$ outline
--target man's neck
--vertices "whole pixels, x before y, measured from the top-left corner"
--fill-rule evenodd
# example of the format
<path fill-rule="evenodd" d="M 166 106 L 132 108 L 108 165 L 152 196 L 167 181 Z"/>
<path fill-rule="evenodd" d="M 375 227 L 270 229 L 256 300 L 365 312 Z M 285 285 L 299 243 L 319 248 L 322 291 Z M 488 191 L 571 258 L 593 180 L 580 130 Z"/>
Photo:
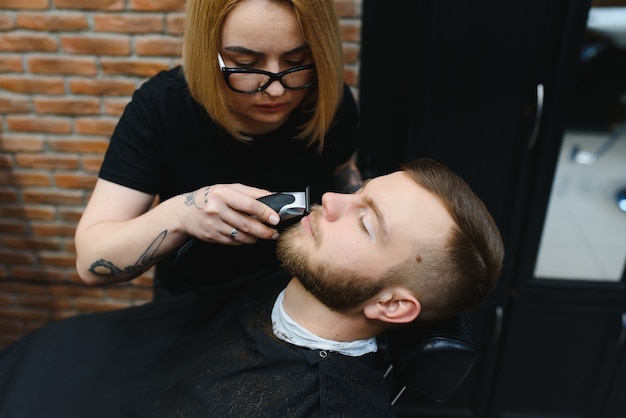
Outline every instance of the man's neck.
<path fill-rule="evenodd" d="M 310 332 L 322 338 L 335 341 L 347 342 L 375 337 L 376 333 L 370 322 L 363 314 L 361 309 L 348 313 L 339 313 L 328 308 L 303 287 L 299 280 L 295 278 L 288 283 L 285 292 L 283 306 L 287 314 L 295 321 Z"/>

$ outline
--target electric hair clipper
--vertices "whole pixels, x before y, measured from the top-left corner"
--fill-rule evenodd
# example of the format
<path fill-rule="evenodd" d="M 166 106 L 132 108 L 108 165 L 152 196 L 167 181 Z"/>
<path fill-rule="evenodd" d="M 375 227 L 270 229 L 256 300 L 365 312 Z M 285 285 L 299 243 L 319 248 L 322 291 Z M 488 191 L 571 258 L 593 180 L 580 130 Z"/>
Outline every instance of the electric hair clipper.
<path fill-rule="evenodd" d="M 178 249 L 175 260 L 175 270 L 179 279 L 184 286 L 193 291 L 202 293 L 207 292 L 211 292 L 215 284 L 205 283 L 197 280 L 198 272 L 203 269 L 197 267 L 199 259 L 204 264 L 206 264 L 206 260 L 213 252 L 226 251 L 230 251 L 237 247 L 223 246 L 213 246 L 215 244 L 205 243 L 195 238 L 191 238 L 182 246 Z M 257 199 L 270 207 L 278 213 L 280 217 L 279 224 L 271 227 L 275 228 L 280 232 L 288 226 L 296 223 L 301 218 L 309 214 L 310 210 L 310 202 L 309 187 L 307 186 L 304 192 L 281 192 L 268 195 Z"/>
<path fill-rule="evenodd" d="M 280 217 L 280 223 L 291 220 L 296 220 L 307 215 L 310 211 L 310 202 L 309 187 L 307 186 L 304 192 L 280 192 L 265 196 L 257 199 L 270 207 L 278 213 Z"/>

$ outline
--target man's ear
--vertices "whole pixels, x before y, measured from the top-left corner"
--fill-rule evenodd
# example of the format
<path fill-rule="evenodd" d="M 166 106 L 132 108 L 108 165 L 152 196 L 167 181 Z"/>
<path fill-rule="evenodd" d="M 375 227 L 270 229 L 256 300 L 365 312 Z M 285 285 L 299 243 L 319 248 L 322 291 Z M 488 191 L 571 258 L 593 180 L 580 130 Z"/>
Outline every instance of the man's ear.
<path fill-rule="evenodd" d="M 413 294 L 408 289 L 401 287 L 394 287 L 396 288 L 386 289 L 382 292 L 369 304 L 364 307 L 364 314 L 368 319 L 372 319 L 390 323 L 402 324 L 411 322 L 417 318 L 421 310 L 421 304 Z"/>

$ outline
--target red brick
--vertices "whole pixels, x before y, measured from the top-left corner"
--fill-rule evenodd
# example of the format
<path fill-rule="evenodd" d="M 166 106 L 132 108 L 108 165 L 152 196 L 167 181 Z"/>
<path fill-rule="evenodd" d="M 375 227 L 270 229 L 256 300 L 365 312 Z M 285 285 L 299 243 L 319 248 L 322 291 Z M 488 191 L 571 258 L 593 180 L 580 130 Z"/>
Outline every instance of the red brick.
<path fill-rule="evenodd" d="M 154 279 L 154 270 L 150 269 L 139 277 L 132 280 L 132 283 L 135 285 L 152 288 Z"/>
<path fill-rule="evenodd" d="M 39 114 L 74 115 L 96 115 L 100 113 L 100 101 L 95 98 L 76 99 L 58 98 L 35 98 L 34 103 L 35 110 Z"/>
<path fill-rule="evenodd" d="M 123 112 L 129 101 L 129 99 L 121 99 L 117 100 L 111 99 L 107 99 L 109 100 L 104 100 L 104 113 L 108 115 L 117 116 L 121 116 Z"/>
<path fill-rule="evenodd" d="M 75 233 L 76 225 L 62 225 L 55 223 L 51 224 L 43 223 L 35 223 L 31 225 L 34 236 L 40 236 L 44 237 L 47 236 L 74 237 Z"/>
<path fill-rule="evenodd" d="M 122 61 L 102 58 L 101 63 L 103 72 L 107 75 L 120 75 L 146 77 L 151 77 L 160 71 L 169 69 L 171 67 L 168 61 L 146 61 L 126 60 Z"/>
<path fill-rule="evenodd" d="M 0 184 L 6 185 L 27 186 L 51 186 L 50 174 L 46 173 L 14 172 L 8 173 L 0 172 Z"/>
<path fill-rule="evenodd" d="M 42 205 L 38 206 L 26 205 L 28 206 L 5 205 L 0 206 L 0 216 L 20 218 L 26 218 L 30 220 L 51 220 L 55 218 L 55 207 Z"/>
<path fill-rule="evenodd" d="M 72 58 L 58 57 L 29 57 L 27 61 L 28 63 L 28 67 L 32 73 L 39 74 L 55 74 L 78 75 L 97 75 L 97 70 L 96 63 L 94 58 Z"/>
<path fill-rule="evenodd" d="M 73 189 L 91 189 L 94 187 L 96 180 L 95 176 L 91 175 L 86 175 L 78 173 L 74 173 L 68 174 L 59 173 L 54 176 L 56 184 L 60 187 L 68 188 Z"/>
<path fill-rule="evenodd" d="M 63 219 L 71 217 L 76 220 L 82 215 L 82 207 L 80 213 L 77 209 L 73 211 L 66 209 L 62 209 L 60 213 L 63 213 Z M 76 254 L 76 250 L 75 243 L 73 239 L 65 239 L 64 242 L 64 251 L 71 253 Z"/>
<path fill-rule="evenodd" d="M 10 96 L 6 95 L 0 98 L 0 113 L 29 113 L 32 109 L 30 99 L 23 96 Z"/>
<path fill-rule="evenodd" d="M 26 29 L 50 32 L 83 30 L 88 29 L 87 19 L 85 15 L 78 13 L 58 13 L 45 12 L 41 13 L 18 13 L 16 21 L 18 27 Z"/>
<path fill-rule="evenodd" d="M 68 190 L 53 190 L 31 189 L 27 189 L 22 191 L 21 195 L 24 202 L 28 204 L 38 203 L 43 204 L 66 205 L 70 204 L 77 205 L 83 205 L 83 193 L 78 191 Z"/>
<path fill-rule="evenodd" d="M 137 87 L 135 82 L 127 80 L 109 79 L 74 79 L 69 81 L 69 88 L 71 93 L 75 94 L 105 96 L 103 95 L 116 96 L 130 96 L 135 91 Z"/>
<path fill-rule="evenodd" d="M 0 172 L 2 171 L 9 172 L 13 170 L 15 166 L 12 156 L 8 155 L 4 155 L 0 154 Z"/>
<path fill-rule="evenodd" d="M 51 312 L 52 320 L 56 321 L 72 317 L 77 315 L 79 313 L 74 309 L 70 309 L 68 310 L 55 310 Z"/>
<path fill-rule="evenodd" d="M 16 308 L 12 309 L 2 309 L 0 312 L 0 316 L 4 318 L 12 318 L 32 320 L 37 320 L 44 321 L 49 318 L 47 311 L 45 311 L 34 309 L 25 309 Z"/>
<path fill-rule="evenodd" d="M 96 32 L 138 33 L 158 33 L 162 32 L 164 28 L 163 19 L 162 15 L 152 14 L 122 14 L 118 15 L 110 14 L 98 14 L 93 16 L 94 28 Z"/>
<path fill-rule="evenodd" d="M 110 136 L 113 132 L 117 123 L 117 119 L 112 120 L 112 119 L 84 118 L 77 118 L 75 121 L 75 129 L 76 133 L 81 134 L 101 135 L 105 135 Z"/>
<path fill-rule="evenodd" d="M 64 297 L 89 297 L 93 298 L 104 299 L 105 293 L 104 287 L 89 287 L 85 286 L 65 285 L 55 285 L 50 285 L 50 294 L 57 298 Z"/>
<path fill-rule="evenodd" d="M 22 154 L 16 156 L 16 161 L 19 167 L 24 167 L 38 169 L 55 169 L 70 170 L 78 168 L 78 157 L 74 156 L 55 155 L 45 154 Z"/>
<path fill-rule="evenodd" d="M 164 37 L 158 37 L 154 36 L 152 37 L 142 37 L 137 39 L 135 43 L 135 50 L 138 55 L 143 56 L 171 56 L 175 57 L 180 56 L 181 48 L 181 42 L 180 38 Z"/>
<path fill-rule="evenodd" d="M 62 134 L 71 132 L 71 123 L 66 119 L 50 117 L 39 117 L 9 116 L 7 119 L 7 123 L 10 130 L 21 132 L 42 132 Z"/>
<path fill-rule="evenodd" d="M 63 78 L 59 77 L 49 77 L 45 78 L 41 77 L 15 76 L 6 76 L 0 76 L 0 88 L 17 93 L 27 93 L 31 94 L 35 93 L 52 94 L 61 94 L 65 91 Z"/>
<path fill-rule="evenodd" d="M 0 137 L 0 151 L 7 152 L 23 152 L 42 151 L 44 144 L 44 140 L 42 136 L 22 135 L 4 135 Z"/>
<path fill-rule="evenodd" d="M 62 51 L 72 54 L 99 55 L 130 55 L 130 39 L 127 37 L 116 37 L 110 36 L 106 37 L 102 36 L 96 38 L 87 36 L 61 36 Z"/>
<path fill-rule="evenodd" d="M 184 9 L 185 0 L 130 0 L 130 9 L 136 11 L 179 11 Z"/>
<path fill-rule="evenodd" d="M 97 300 L 90 300 L 83 298 L 74 299 L 74 306 L 77 311 L 84 314 L 87 313 L 106 312 L 115 309 L 120 309 L 128 307 L 130 305 L 128 303 Z"/>
<path fill-rule="evenodd" d="M 25 234 L 30 228 L 24 223 L 17 222 L 13 220 L 0 219 L 0 232 L 4 233 L 19 234 Z M 1 287 L 2 281 L 0 281 L 0 291 L 2 291 Z"/>
<path fill-rule="evenodd" d="M 73 138 L 71 139 L 49 139 L 48 144 L 52 150 L 60 152 L 70 152 L 93 153 L 105 153 L 109 143 L 108 139 L 100 139 L 102 140 L 83 138 Z M 0 148 L 2 144 L 0 141 Z"/>
<path fill-rule="evenodd" d="M 75 268 L 76 264 L 76 260 L 73 255 L 67 256 L 68 255 L 45 253 L 39 253 L 39 256 L 43 264 L 48 267 L 58 267 Z"/>
<path fill-rule="evenodd" d="M 354 22 L 345 22 L 340 26 L 341 38 L 344 42 L 357 42 L 360 40 L 361 30 L 361 26 L 359 20 Z"/>
<path fill-rule="evenodd" d="M 344 75 L 346 83 L 350 86 L 355 88 L 358 84 L 359 79 L 358 72 L 357 74 L 354 70 L 347 68 L 344 71 Z"/>
<path fill-rule="evenodd" d="M 357 63 L 359 58 L 359 50 L 356 48 L 350 47 L 346 47 L 343 49 L 343 53 L 344 63 L 349 65 Z"/>
<path fill-rule="evenodd" d="M 7 15 L 0 15 L 0 30 L 5 31 L 7 31 L 14 28 L 16 26 L 15 25 L 11 16 Z"/>
<path fill-rule="evenodd" d="M 82 162 L 83 169 L 89 172 L 96 173 L 98 172 L 102 164 L 102 162 L 104 158 L 104 156 L 100 156 L 102 157 L 83 157 Z"/>
<path fill-rule="evenodd" d="M 77 224 L 82 215 L 84 211 L 84 207 L 80 206 L 82 207 L 76 208 L 69 208 L 61 207 L 59 210 L 59 219 Z M 75 247 L 73 242 L 66 242 L 65 251 L 75 253 Z"/>
<path fill-rule="evenodd" d="M 12 157 L 8 155 L 4 155 L 0 154 L 0 170 L 2 169 L 7 170 L 11 169 L 14 167 L 14 163 Z"/>
<path fill-rule="evenodd" d="M 18 195 L 16 191 L 13 189 L 4 188 L 0 188 L 0 201 L 6 203 L 6 202 L 17 203 L 18 199 Z M 0 230 L 1 232 L 1 227 Z"/>
<path fill-rule="evenodd" d="M 15 298 L 11 295 L 4 295 L 0 293 L 0 307 L 10 306 L 14 306 L 15 304 Z M 0 321 L 0 330 L 2 329 L 1 326 L 2 323 Z"/>
<path fill-rule="evenodd" d="M 0 9 L 23 9 L 21 10 L 30 9 L 47 9 L 49 6 L 51 0 L 0 0 Z"/>
<path fill-rule="evenodd" d="M 51 298 L 48 294 L 47 296 L 31 297 L 20 297 L 20 304 L 22 307 L 47 311 L 58 309 L 67 309 L 72 307 L 72 301 L 55 298 Z"/>
<path fill-rule="evenodd" d="M 44 287 L 27 283 L 15 282 L 0 281 L 0 293 L 8 293 L 13 294 L 17 293 L 22 294 L 30 294 L 34 295 L 47 294 L 48 292 L 47 287 Z"/>
<path fill-rule="evenodd" d="M 11 33 L 4 34 L 0 34 L 0 51 L 21 52 L 31 52 L 35 51 L 48 52 L 56 52 L 58 48 L 58 45 L 55 39 L 47 35 L 41 34 Z"/>
<path fill-rule="evenodd" d="M 167 24 L 167 33 L 173 35 L 182 35 L 184 27 L 184 13 L 172 13 L 167 16 L 166 20 Z"/>
<path fill-rule="evenodd" d="M 22 60 L 22 56 L 12 55 L 7 55 L 3 54 L 2 59 L 0 59 L 0 72 L 21 72 L 23 69 Z"/>
<path fill-rule="evenodd" d="M 37 250 L 58 251 L 62 250 L 62 243 L 60 239 L 54 238 L 39 239 L 8 237 L 3 237 L 1 240 L 2 244 L 5 248 L 20 249 L 33 250 Z"/>
<path fill-rule="evenodd" d="M 23 253 L 25 252 L 16 252 L 8 251 L 7 249 L 3 249 L 0 253 L 0 262 L 7 263 L 29 265 L 33 264 L 37 261 L 33 254 Z M 13 271 L 12 274 L 13 277 Z"/>
<path fill-rule="evenodd" d="M 54 283 L 66 281 L 66 274 L 59 269 L 26 266 L 21 266 L 15 267 L 11 270 L 11 277 L 19 281 L 26 282 L 26 283 L 33 282 L 41 283 L 47 287 L 49 283 Z"/>
<path fill-rule="evenodd" d="M 114 11 L 123 10 L 125 5 L 125 0 L 91 0 L 87 1 L 83 0 L 53 0 L 54 6 L 60 9 L 94 10 L 101 10 Z"/>
<path fill-rule="evenodd" d="M 348 17 L 356 17 L 361 15 L 360 1 L 348 0 L 334 0 L 336 10 L 338 15 L 340 19 Z"/>

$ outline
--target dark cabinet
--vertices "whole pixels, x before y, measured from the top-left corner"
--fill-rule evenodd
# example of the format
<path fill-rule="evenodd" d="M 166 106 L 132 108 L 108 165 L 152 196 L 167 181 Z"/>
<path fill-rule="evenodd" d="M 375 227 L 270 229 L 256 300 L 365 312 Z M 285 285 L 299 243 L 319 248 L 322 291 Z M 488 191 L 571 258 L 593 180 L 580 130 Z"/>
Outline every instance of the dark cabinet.
<path fill-rule="evenodd" d="M 626 279 L 623 273 L 614 281 L 543 277 L 536 267 L 557 167 L 562 150 L 573 86 L 585 37 L 590 0 L 440 1 L 363 0 L 360 100 L 363 145 L 359 153 L 359 166 L 367 178 L 397 169 L 399 163 L 420 157 L 434 157 L 460 174 L 486 203 L 502 231 L 507 253 L 501 281 L 486 303 L 470 315 L 479 357 L 472 371 L 452 398 L 438 405 L 413 393 L 405 393 L 396 406 L 400 417 L 458 417 L 493 418 L 560 417 L 611 418 L 626 417 Z"/>
<path fill-rule="evenodd" d="M 620 415 L 604 413 L 612 391 L 616 402 L 626 394 L 626 385 L 615 381 L 614 377 L 623 378 L 619 373 L 619 359 L 623 346 L 619 340 L 623 334 L 622 315 L 626 314 L 623 302 L 603 298 L 602 303 L 598 303 L 600 297 L 569 294 L 548 295 L 544 293 L 533 296 L 514 297 L 511 305 L 507 336 L 502 347 L 502 355 L 496 378 L 498 384 L 494 389 L 492 417 L 550 417 L 554 416 L 589 417 L 616 417 Z M 620 407 L 615 403 L 614 410 Z"/>
<path fill-rule="evenodd" d="M 610 388 L 606 403 L 604 416 L 611 418 L 625 417 L 624 411 L 626 411 L 626 396 L 623 395 L 626 393 L 626 351 L 625 347 L 626 333 L 622 331 L 619 342 L 619 351 L 616 366 L 613 370 Z M 622 318 L 623 330 L 625 326 L 626 319 L 623 315 Z"/>

